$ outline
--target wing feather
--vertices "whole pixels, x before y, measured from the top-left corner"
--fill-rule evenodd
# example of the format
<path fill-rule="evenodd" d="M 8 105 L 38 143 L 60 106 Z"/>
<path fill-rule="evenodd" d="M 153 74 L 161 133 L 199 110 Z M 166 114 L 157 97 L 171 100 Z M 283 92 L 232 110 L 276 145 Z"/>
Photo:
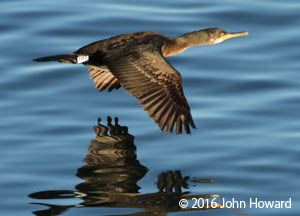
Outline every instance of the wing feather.
<path fill-rule="evenodd" d="M 152 117 L 162 131 L 165 129 L 167 133 L 171 133 L 176 124 L 176 133 L 178 134 L 182 132 L 182 127 L 184 128 L 186 133 L 190 134 L 190 127 L 195 128 L 188 103 L 183 93 L 181 76 L 166 60 L 162 55 L 159 49 L 152 45 L 139 45 L 121 57 L 107 61 L 107 66 L 112 74 L 118 79 L 120 83 L 130 94 L 138 99 L 144 110 L 148 112 L 149 117 Z"/>
<path fill-rule="evenodd" d="M 88 69 L 90 73 L 90 78 L 93 79 L 94 79 L 95 86 L 100 92 L 104 90 L 104 89 L 108 87 L 108 90 L 109 92 L 113 90 L 113 89 L 117 89 L 121 87 L 120 83 L 116 77 L 111 73 L 107 67 L 103 66 L 100 67 L 92 65 L 88 65 Z"/>

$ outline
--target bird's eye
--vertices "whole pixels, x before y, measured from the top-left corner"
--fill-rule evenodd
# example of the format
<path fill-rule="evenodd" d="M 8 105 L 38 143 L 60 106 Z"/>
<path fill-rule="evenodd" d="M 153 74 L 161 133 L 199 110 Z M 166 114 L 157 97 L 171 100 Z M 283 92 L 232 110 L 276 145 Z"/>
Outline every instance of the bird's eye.
<path fill-rule="evenodd" d="M 225 31 L 221 31 L 223 32 L 220 32 L 220 35 L 221 37 L 225 35 Z"/>

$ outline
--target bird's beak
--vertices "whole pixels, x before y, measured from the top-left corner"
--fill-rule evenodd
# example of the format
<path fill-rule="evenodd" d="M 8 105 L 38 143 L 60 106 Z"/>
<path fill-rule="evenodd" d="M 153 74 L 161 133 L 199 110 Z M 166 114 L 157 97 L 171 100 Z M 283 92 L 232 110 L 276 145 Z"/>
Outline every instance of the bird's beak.
<path fill-rule="evenodd" d="M 244 36 L 248 35 L 248 32 L 239 32 L 235 33 L 227 33 L 222 36 L 221 35 L 222 40 L 225 40 L 236 37 Z"/>

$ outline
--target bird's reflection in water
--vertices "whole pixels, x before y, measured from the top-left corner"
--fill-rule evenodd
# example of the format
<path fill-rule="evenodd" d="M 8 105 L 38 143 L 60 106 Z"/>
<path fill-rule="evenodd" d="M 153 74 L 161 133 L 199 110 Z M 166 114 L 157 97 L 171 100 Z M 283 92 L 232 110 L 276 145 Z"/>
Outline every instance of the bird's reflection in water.
<path fill-rule="evenodd" d="M 43 216 L 48 216 L 60 215 L 69 208 L 90 207 L 130 208 L 142 209 L 141 211 L 131 214 L 122 214 L 127 215 L 143 216 L 146 215 L 166 215 L 171 212 L 194 211 L 219 208 L 219 206 L 212 208 L 209 204 L 203 208 L 194 208 L 190 205 L 185 208 L 179 207 L 179 200 L 184 199 L 190 200 L 193 198 L 200 198 L 207 199 L 219 196 L 214 194 L 204 195 L 188 195 L 189 192 L 183 192 L 183 188 L 188 188 L 189 177 L 183 177 L 180 171 L 169 171 L 163 172 L 158 176 L 156 192 L 143 194 L 138 192 L 140 188 L 137 184 L 137 181 L 144 177 L 148 170 L 145 166 L 141 165 L 137 159 L 136 151 L 136 147 L 134 143 L 134 136 L 128 133 L 128 127 L 119 125 L 117 116 L 114 120 L 115 124 L 113 126 L 111 117 L 107 117 L 107 126 L 103 125 L 100 118 L 98 120 L 98 125 L 93 127 L 96 134 L 96 139 L 91 142 L 88 150 L 88 154 L 84 160 L 86 165 L 78 169 L 77 176 L 85 181 L 76 186 L 77 191 L 67 190 L 43 191 L 30 194 L 29 197 L 36 199 L 57 199 L 80 198 L 82 203 L 74 205 L 56 205 L 44 203 L 33 203 L 49 207 L 47 209 L 32 212 L 36 215 Z M 195 180 L 192 182 L 212 182 L 212 180 Z"/>

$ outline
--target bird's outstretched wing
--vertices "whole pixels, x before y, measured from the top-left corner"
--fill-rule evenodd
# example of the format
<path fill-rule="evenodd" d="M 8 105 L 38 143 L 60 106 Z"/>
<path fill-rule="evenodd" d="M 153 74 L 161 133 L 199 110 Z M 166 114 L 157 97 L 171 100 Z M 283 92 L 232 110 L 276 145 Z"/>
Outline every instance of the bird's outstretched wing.
<path fill-rule="evenodd" d="M 143 108 L 148 114 L 159 126 L 162 131 L 166 128 L 166 132 L 168 133 L 172 132 L 174 126 L 176 123 L 176 133 L 178 134 L 182 132 L 182 124 L 187 134 L 190 134 L 190 126 L 195 128 L 188 103 L 184 95 L 182 85 L 182 80 L 180 75 L 166 60 L 162 55 L 160 49 L 151 45 L 138 45 L 120 57 L 112 60 L 108 60 L 106 64 L 110 71 L 118 80 L 123 88 L 125 88 L 131 95 L 136 97 Z"/>
<path fill-rule="evenodd" d="M 106 66 L 98 66 L 88 65 L 88 69 L 90 73 L 90 78 L 94 80 L 95 86 L 100 92 L 104 90 L 107 86 L 109 92 L 114 89 L 117 89 L 121 87 L 119 82 L 117 78 L 112 74 Z"/>

